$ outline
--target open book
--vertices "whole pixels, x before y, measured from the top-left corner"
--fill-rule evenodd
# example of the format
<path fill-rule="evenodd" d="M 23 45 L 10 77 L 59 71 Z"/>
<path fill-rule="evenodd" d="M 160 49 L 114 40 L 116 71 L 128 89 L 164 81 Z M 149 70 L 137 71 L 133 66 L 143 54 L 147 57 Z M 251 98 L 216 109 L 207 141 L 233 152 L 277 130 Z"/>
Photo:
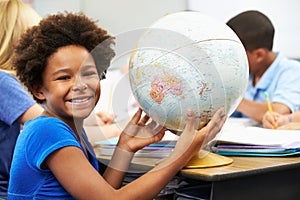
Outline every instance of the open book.
<path fill-rule="evenodd" d="M 250 124 L 246 121 L 250 119 L 239 119 L 229 118 L 226 122 L 222 130 L 214 140 L 210 144 L 212 151 L 221 155 L 253 156 L 288 156 L 298 154 L 300 155 L 300 130 L 277 130 L 267 129 L 256 126 L 257 124 Z"/>

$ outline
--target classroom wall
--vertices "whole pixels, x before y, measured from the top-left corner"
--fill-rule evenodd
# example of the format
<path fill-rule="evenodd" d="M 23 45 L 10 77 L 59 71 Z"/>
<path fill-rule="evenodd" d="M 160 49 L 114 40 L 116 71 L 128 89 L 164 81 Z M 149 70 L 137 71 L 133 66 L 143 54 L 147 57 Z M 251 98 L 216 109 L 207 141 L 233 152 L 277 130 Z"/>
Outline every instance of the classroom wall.
<path fill-rule="evenodd" d="M 130 31 L 135 29 L 147 27 L 155 21 L 166 14 L 178 11 L 186 10 L 187 6 L 187 0 L 35 0 L 34 5 L 36 9 L 42 16 L 46 16 L 47 14 L 65 10 L 79 12 L 77 11 L 81 11 L 88 15 L 91 18 L 99 20 L 98 24 L 102 27 L 106 29 L 112 34 L 117 34 L 121 33 L 125 31 Z"/>
<path fill-rule="evenodd" d="M 48 15 L 49 14 L 53 14 L 59 12 L 64 12 L 65 10 L 74 12 L 78 12 L 83 11 L 82 6 L 83 8 L 83 0 L 25 0 L 22 1 L 30 1 L 30 3 L 41 16 L 44 17 Z"/>
<path fill-rule="evenodd" d="M 265 14 L 270 18 L 273 23 L 275 27 L 274 50 L 278 51 L 279 50 L 287 56 L 300 59 L 300 0 L 247 0 L 249 1 L 241 0 L 187 0 L 188 5 L 188 9 L 198 11 L 200 11 L 218 19 L 226 23 L 230 18 L 243 11 L 251 9 L 259 10 Z"/>
<path fill-rule="evenodd" d="M 39 13 L 44 17 L 48 14 L 66 10 L 75 12 L 82 11 L 90 17 L 99 20 L 98 24 L 102 27 L 106 29 L 112 34 L 116 35 L 124 32 L 146 27 L 150 25 L 159 18 L 169 13 L 185 10 L 191 10 L 200 11 L 225 22 L 230 18 L 240 12 L 250 9 L 256 9 L 261 11 L 270 17 L 276 29 L 274 44 L 274 50 L 279 50 L 287 56 L 300 59 L 300 0 L 294 0 L 243 0 L 25 0 L 31 2 Z"/>

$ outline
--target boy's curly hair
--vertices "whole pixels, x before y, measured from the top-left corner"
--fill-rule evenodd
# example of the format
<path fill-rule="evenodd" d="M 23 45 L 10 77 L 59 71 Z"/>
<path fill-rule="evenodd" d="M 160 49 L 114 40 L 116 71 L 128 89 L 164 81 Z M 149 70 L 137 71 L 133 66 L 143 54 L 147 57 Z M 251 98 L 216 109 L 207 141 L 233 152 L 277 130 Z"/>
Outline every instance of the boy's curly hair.
<path fill-rule="evenodd" d="M 96 64 L 99 76 L 109 67 L 111 60 L 115 54 L 112 45 L 114 45 L 114 38 L 108 34 L 106 30 L 99 28 L 96 24 L 96 22 L 88 18 L 83 13 L 75 14 L 66 12 L 48 16 L 48 17 L 42 20 L 38 25 L 31 28 L 22 35 L 18 45 L 16 46 L 15 53 L 13 60 L 13 67 L 15 68 L 20 81 L 26 86 L 31 93 L 34 86 L 40 86 L 43 84 L 42 75 L 48 62 L 49 57 L 61 47 L 72 45 L 77 45 L 85 47 L 90 52 L 94 59 Z M 38 103 L 42 103 L 40 100 L 34 97 Z"/>

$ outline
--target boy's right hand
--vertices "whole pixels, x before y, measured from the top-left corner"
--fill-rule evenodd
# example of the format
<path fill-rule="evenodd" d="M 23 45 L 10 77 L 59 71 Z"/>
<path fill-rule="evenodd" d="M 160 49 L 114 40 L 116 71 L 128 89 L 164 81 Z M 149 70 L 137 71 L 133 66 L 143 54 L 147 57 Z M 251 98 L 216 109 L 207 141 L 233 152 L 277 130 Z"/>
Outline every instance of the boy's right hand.
<path fill-rule="evenodd" d="M 273 112 L 274 117 L 274 121 L 270 112 L 269 111 L 265 113 L 262 120 L 263 127 L 266 128 L 273 129 L 284 125 L 289 123 L 289 119 L 287 115 L 283 115 L 276 112 Z"/>

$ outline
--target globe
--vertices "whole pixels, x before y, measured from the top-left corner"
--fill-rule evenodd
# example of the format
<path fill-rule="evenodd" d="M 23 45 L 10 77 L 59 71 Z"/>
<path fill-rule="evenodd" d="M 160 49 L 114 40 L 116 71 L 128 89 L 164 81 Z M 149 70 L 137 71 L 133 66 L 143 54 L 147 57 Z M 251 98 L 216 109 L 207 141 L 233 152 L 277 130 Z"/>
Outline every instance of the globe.
<path fill-rule="evenodd" d="M 140 37 L 136 44 L 136 49 L 132 52 L 129 64 L 129 77 L 131 89 L 134 97 L 141 107 L 153 120 L 166 127 L 173 130 L 183 130 L 186 122 L 186 113 L 188 109 L 192 109 L 200 122 L 198 128 L 200 128 L 208 123 L 216 111 L 223 106 L 226 115 L 230 115 L 237 107 L 245 93 L 248 80 L 248 63 L 246 54 L 243 45 L 237 36 L 227 25 L 199 12 L 187 11 L 166 15 L 158 20 L 148 28 Z"/>

